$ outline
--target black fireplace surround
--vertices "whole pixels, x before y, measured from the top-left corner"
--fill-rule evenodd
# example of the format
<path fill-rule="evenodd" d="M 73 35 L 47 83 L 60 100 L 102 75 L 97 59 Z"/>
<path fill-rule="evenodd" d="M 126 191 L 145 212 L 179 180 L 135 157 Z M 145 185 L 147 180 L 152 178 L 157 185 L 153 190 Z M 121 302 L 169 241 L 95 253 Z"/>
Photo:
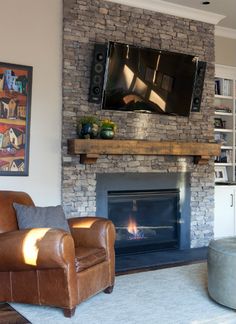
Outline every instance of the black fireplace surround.
<path fill-rule="evenodd" d="M 165 190 L 128 191 L 108 191 L 108 218 L 112 220 L 116 228 L 116 242 L 115 246 L 116 250 L 116 254 L 123 254 L 157 250 L 171 248 L 179 248 L 179 190 L 173 189 L 169 189 Z"/>
<path fill-rule="evenodd" d="M 117 255 L 122 254 L 156 251 L 175 249 L 179 250 L 190 248 L 190 173 L 115 173 L 97 174 L 97 185 L 96 189 L 97 199 L 97 214 L 104 216 L 112 220 L 116 228 L 116 242 L 115 247 Z"/>

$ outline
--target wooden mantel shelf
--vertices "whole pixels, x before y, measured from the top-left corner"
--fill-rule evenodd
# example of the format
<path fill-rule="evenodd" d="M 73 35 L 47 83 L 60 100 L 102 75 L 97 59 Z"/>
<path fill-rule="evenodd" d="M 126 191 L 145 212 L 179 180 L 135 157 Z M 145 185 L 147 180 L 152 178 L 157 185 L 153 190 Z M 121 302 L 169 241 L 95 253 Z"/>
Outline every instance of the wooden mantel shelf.
<path fill-rule="evenodd" d="M 184 156 L 194 156 L 194 163 L 205 164 L 207 163 L 211 156 L 216 156 L 220 155 L 220 144 L 212 143 L 186 142 L 163 141 L 141 140 L 121 140 L 83 139 L 68 139 L 68 153 L 74 155 L 80 155 L 80 162 L 90 164 L 95 163 L 99 155 L 161 155 Z"/>

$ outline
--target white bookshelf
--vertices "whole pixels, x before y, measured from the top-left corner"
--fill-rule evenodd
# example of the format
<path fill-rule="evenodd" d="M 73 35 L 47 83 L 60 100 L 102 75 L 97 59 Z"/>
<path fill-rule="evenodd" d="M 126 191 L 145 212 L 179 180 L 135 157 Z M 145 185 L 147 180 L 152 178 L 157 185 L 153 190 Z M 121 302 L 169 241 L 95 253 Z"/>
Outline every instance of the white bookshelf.
<path fill-rule="evenodd" d="M 221 155 L 215 159 L 215 164 L 216 170 L 220 170 L 226 171 L 228 182 L 235 182 L 236 152 L 236 108 L 235 104 L 236 98 L 236 93 L 235 89 L 236 85 L 236 68 L 234 67 L 220 65 L 216 65 L 215 70 L 215 98 L 214 102 L 215 112 L 215 127 L 214 131 L 215 135 L 215 140 L 221 144 Z M 216 181 L 221 181 L 221 179 L 217 178 Z"/>

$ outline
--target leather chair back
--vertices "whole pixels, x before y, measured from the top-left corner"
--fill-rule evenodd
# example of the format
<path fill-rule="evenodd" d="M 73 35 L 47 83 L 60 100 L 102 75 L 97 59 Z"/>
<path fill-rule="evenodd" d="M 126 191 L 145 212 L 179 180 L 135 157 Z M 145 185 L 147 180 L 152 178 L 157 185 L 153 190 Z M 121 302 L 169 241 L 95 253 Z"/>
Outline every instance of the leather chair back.
<path fill-rule="evenodd" d="M 18 227 L 16 218 L 16 214 L 13 206 L 13 202 L 20 203 L 18 204 L 30 205 L 34 206 L 34 204 L 30 196 L 27 194 L 23 192 L 9 191 L 0 191 L 0 233 L 18 230 Z"/>

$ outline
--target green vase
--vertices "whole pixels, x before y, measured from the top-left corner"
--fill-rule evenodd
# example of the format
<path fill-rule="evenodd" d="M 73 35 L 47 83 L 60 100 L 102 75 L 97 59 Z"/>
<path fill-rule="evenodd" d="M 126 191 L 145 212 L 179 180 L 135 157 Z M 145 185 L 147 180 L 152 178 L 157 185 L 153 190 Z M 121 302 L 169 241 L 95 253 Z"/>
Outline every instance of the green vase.
<path fill-rule="evenodd" d="M 114 135 L 114 131 L 112 127 L 102 127 L 101 131 L 100 132 L 100 137 L 103 139 L 113 139 Z"/>

